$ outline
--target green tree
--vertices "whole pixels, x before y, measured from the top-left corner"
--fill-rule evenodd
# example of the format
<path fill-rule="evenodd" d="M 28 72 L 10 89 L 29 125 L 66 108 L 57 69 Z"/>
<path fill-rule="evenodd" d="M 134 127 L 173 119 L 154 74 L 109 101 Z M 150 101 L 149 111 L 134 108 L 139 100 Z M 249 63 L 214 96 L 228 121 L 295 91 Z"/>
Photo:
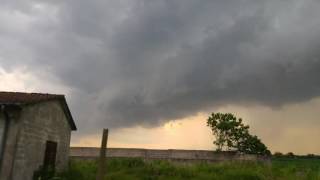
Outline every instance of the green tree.
<path fill-rule="evenodd" d="M 249 133 L 249 125 L 244 125 L 241 118 L 236 118 L 233 114 L 229 113 L 212 113 L 210 117 L 207 120 L 207 126 L 211 127 L 212 132 L 216 139 L 213 143 L 217 146 L 217 151 L 221 151 L 225 150 L 230 152 L 231 150 L 249 154 L 270 155 L 270 152 L 257 136 L 254 136 Z"/>
<path fill-rule="evenodd" d="M 294 153 L 293 152 L 289 152 L 285 155 L 288 157 L 292 157 L 290 158 L 295 157 Z"/>
<path fill-rule="evenodd" d="M 276 152 L 272 155 L 275 157 L 283 157 L 284 156 L 283 153 L 279 152 Z"/>

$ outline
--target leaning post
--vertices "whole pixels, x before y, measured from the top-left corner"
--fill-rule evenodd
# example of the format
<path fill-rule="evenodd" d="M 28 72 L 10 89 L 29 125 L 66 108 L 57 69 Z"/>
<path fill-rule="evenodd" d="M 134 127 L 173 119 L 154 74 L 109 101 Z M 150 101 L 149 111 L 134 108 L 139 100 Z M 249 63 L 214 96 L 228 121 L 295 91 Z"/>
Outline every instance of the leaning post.
<path fill-rule="evenodd" d="M 107 144 L 108 136 L 108 129 L 103 129 L 102 141 L 101 144 L 100 153 L 98 168 L 97 173 L 96 180 L 103 180 L 104 176 L 105 176 L 106 168 L 105 169 L 106 157 Z"/>

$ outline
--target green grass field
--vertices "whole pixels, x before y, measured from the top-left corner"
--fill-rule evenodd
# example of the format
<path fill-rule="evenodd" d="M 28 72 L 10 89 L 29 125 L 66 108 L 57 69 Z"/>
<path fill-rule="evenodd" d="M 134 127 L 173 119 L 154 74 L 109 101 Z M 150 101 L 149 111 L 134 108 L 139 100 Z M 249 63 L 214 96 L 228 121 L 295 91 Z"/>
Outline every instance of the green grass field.
<path fill-rule="evenodd" d="M 241 180 L 267 180 L 271 179 L 280 180 L 304 180 L 302 179 L 311 180 L 320 180 L 320 159 L 273 159 L 271 163 L 253 162 L 235 162 L 213 163 L 195 163 L 191 164 L 181 163 L 173 163 L 166 161 L 152 161 L 146 162 L 141 159 L 109 159 L 107 165 L 106 170 L 107 174 L 105 179 L 112 180 L 166 180 L 170 179 L 174 180 L 183 179 L 200 179 L 234 180 L 232 179 Z M 59 175 L 61 178 L 56 179 L 73 180 L 95 180 L 95 175 L 97 168 L 97 163 L 94 161 L 76 161 L 71 161 L 69 170 Z"/>

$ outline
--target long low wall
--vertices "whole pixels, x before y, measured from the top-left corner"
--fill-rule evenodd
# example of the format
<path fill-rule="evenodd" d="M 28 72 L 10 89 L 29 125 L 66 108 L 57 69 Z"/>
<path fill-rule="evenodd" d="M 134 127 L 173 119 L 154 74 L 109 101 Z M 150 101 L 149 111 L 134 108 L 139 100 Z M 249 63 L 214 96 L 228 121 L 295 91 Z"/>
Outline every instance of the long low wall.
<path fill-rule="evenodd" d="M 153 159 L 180 160 L 184 161 L 186 160 L 193 161 L 191 160 L 200 161 L 227 161 L 238 160 L 251 161 L 264 160 L 264 158 L 254 155 L 249 155 L 239 154 L 232 152 L 222 152 L 218 153 L 213 151 L 197 150 L 176 150 L 172 149 L 166 150 L 144 149 L 125 148 L 107 148 L 107 157 L 127 157 L 134 158 Z M 70 157 L 72 158 L 89 159 L 93 159 L 99 157 L 100 149 L 92 147 L 70 147 Z"/>

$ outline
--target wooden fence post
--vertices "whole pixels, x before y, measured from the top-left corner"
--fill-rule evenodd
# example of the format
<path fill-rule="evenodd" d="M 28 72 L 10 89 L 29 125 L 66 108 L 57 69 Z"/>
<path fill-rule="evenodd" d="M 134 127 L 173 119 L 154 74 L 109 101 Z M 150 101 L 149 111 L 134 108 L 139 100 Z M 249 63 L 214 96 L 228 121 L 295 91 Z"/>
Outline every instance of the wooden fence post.
<path fill-rule="evenodd" d="M 105 164 L 106 162 L 106 153 L 107 147 L 108 133 L 108 129 L 103 129 L 102 141 L 101 144 L 100 153 L 98 168 L 97 173 L 96 180 L 103 180 L 104 177 L 106 172 Z"/>

